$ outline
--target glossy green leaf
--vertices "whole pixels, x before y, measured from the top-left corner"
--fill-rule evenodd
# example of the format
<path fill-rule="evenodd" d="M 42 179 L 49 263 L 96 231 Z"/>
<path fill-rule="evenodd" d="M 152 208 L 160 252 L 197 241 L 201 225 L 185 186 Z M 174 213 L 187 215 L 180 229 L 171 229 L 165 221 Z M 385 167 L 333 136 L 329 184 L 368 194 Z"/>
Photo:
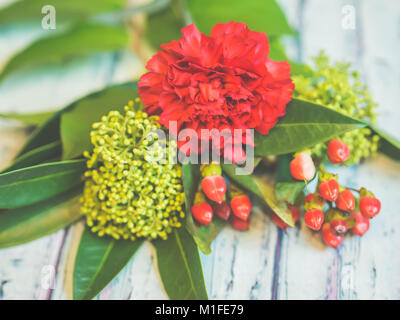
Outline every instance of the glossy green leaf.
<path fill-rule="evenodd" d="M 278 200 L 275 195 L 273 185 L 262 179 L 258 177 L 254 176 L 253 180 L 262 194 L 264 200 L 274 213 L 282 220 L 290 226 L 294 228 L 294 223 L 292 215 L 285 202 Z"/>
<path fill-rule="evenodd" d="M 23 23 L 32 22 L 38 25 L 41 25 L 44 14 L 42 14 L 42 8 L 47 5 L 52 5 L 56 10 L 56 18 L 57 23 L 68 22 L 74 22 L 80 20 L 86 19 L 90 16 L 101 13 L 122 9 L 127 0 L 66 0 L 21 0 L 19 1 L 15 1 L 0 10 L 0 20 L 3 24 L 14 23 Z"/>
<path fill-rule="evenodd" d="M 297 198 L 305 188 L 305 183 L 303 182 L 280 182 L 275 185 L 275 195 L 278 201 L 285 201 L 291 204 L 295 204 Z"/>
<path fill-rule="evenodd" d="M 283 12 L 275 0 L 254 0 L 250 1 L 236 0 L 187 0 L 187 6 L 194 22 L 201 32 L 209 34 L 213 26 L 217 23 L 226 23 L 230 21 L 234 21 L 243 22 L 247 24 L 251 30 L 260 31 L 264 32 L 269 36 L 294 33 L 287 22 Z"/>
<path fill-rule="evenodd" d="M 277 215 L 285 222 L 294 228 L 294 224 L 291 213 L 284 201 L 279 201 L 276 197 L 274 191 L 274 187 L 265 181 L 259 178 L 254 175 L 239 175 L 235 174 L 235 166 L 231 165 L 223 164 L 222 166 L 224 174 L 226 174 L 232 182 L 236 184 L 245 190 L 250 192 L 256 196 L 263 204 L 268 206 Z"/>
<path fill-rule="evenodd" d="M 275 195 L 273 185 L 270 184 L 262 179 L 258 177 L 254 176 L 253 179 L 257 186 L 263 196 L 263 198 L 267 204 L 278 217 L 290 226 L 294 228 L 294 223 L 292 215 L 285 202 L 278 200 Z"/>
<path fill-rule="evenodd" d="M 195 222 L 192 216 L 191 209 L 196 191 L 200 182 L 200 165 L 192 165 L 191 163 L 182 165 L 182 177 L 185 195 L 185 203 L 186 213 L 185 224 L 186 228 L 193 237 L 200 250 L 205 254 L 211 254 L 211 244 L 226 224 L 226 222 L 214 216 L 212 223 L 206 226 L 202 226 Z"/>
<path fill-rule="evenodd" d="M 287 154 L 288 153 L 295 152 L 328 140 L 333 137 L 348 131 L 367 126 L 364 122 L 351 118 L 325 107 L 305 101 L 294 99 L 287 105 L 286 115 L 280 119 L 274 128 L 273 127 L 268 135 L 255 134 L 255 155 L 262 156 Z"/>
<path fill-rule="evenodd" d="M 373 126 L 370 126 L 373 131 L 378 134 L 381 138 L 379 142 L 379 151 L 392 158 L 396 160 L 400 160 L 400 141 L 399 141 L 384 131 Z"/>
<path fill-rule="evenodd" d="M 179 19 L 177 14 L 172 6 L 166 7 L 166 9 L 156 13 L 149 16 L 147 21 L 146 32 L 145 34 L 150 43 L 154 48 L 158 49 L 161 44 L 165 43 L 169 43 L 170 41 L 179 39 L 182 35 L 181 34 L 182 23 Z"/>
<path fill-rule="evenodd" d="M 46 145 L 60 140 L 60 117 L 62 110 L 57 112 L 41 125 L 42 126 L 37 127 L 23 147 L 19 153 L 17 157 L 20 157 L 26 153 L 38 148 Z"/>
<path fill-rule="evenodd" d="M 291 68 L 291 74 L 292 76 L 297 75 L 302 75 L 306 77 L 311 77 L 313 74 L 312 68 L 307 65 L 292 61 L 289 61 Z"/>
<path fill-rule="evenodd" d="M 81 193 L 82 188 L 78 186 L 70 191 L 36 204 L 29 206 L 8 210 L 0 214 L 0 248 L 9 247 L 26 243 L 52 233 L 69 225 L 81 217 L 79 206 L 79 200 L 77 196 Z"/>
<path fill-rule="evenodd" d="M 79 25 L 65 31 L 39 39 L 20 51 L 9 60 L 4 67 L 0 76 L 0 81 L 10 74 L 20 70 L 25 70 L 33 67 L 48 66 L 60 64 L 69 59 L 86 55 L 91 53 L 113 51 L 125 47 L 129 41 L 129 37 L 125 28 L 117 26 L 113 26 L 102 24 L 87 24 L 83 25 Z"/>
<path fill-rule="evenodd" d="M 38 113 L 28 114 L 24 114 L 4 113 L 0 113 L 0 118 L 2 118 L 19 121 L 25 124 L 35 126 L 40 125 L 47 121 L 54 113 L 55 112 L 51 111 L 49 112 Z"/>
<path fill-rule="evenodd" d="M 62 149 L 61 148 L 61 141 L 56 141 L 39 147 L 26 153 L 14 160 L 14 162 L 1 173 L 3 173 L 36 165 L 45 162 L 51 161 L 56 159 L 60 157 Z"/>
<path fill-rule="evenodd" d="M 92 299 L 98 295 L 118 274 L 126 265 L 144 241 L 139 239 L 134 241 L 126 240 L 118 240 L 108 237 L 99 237 L 86 228 L 83 233 L 80 241 L 78 251 L 76 257 L 73 274 L 73 298 L 79 300 L 85 300 Z"/>
<path fill-rule="evenodd" d="M 70 159 L 82 155 L 83 151 L 88 151 L 92 149 L 90 138 L 90 133 L 93 123 L 101 120 L 102 116 L 113 110 L 122 111 L 124 107 L 130 100 L 134 100 L 137 96 L 137 86 L 135 82 L 128 83 L 107 88 L 95 94 L 92 94 L 78 101 L 61 114 L 61 136 L 63 147 L 63 159 Z"/>
<path fill-rule="evenodd" d="M 55 196 L 80 185 L 82 181 L 81 177 L 86 168 L 86 164 L 85 160 L 76 160 L 72 161 L 58 162 L 39 165 L 0 174 L 0 208 L 14 208 L 29 205 Z"/>
<path fill-rule="evenodd" d="M 232 164 L 221 164 L 224 173 L 228 176 L 230 180 L 236 184 L 241 188 L 246 190 L 257 196 L 258 198 L 263 199 L 263 196 L 254 180 L 253 179 L 253 175 L 240 175 L 236 174 L 236 166 Z"/>
<path fill-rule="evenodd" d="M 111 107 L 115 101 L 118 105 L 123 104 L 128 96 L 130 100 L 137 96 L 136 93 L 137 87 L 135 82 L 127 82 L 121 84 L 110 86 L 95 92 L 89 94 L 81 98 L 66 106 L 57 112 L 41 126 L 36 129 L 20 152 L 18 156 L 20 156 L 32 150 L 58 140 L 61 140 L 60 129 L 61 116 L 63 113 L 73 109 L 78 106 L 87 104 L 91 101 L 101 104 L 101 101 L 106 101 Z M 133 90 L 134 94 L 129 97 L 129 92 Z M 104 100 L 107 96 L 109 100 Z M 95 104 L 91 104 L 92 108 Z"/>
<path fill-rule="evenodd" d="M 268 58 L 273 60 L 280 61 L 287 61 L 288 59 L 285 52 L 285 48 L 284 47 L 280 41 L 279 37 L 270 37 L 269 40 L 270 52 Z"/>
<path fill-rule="evenodd" d="M 197 246 L 190 234 L 183 227 L 175 230 L 169 235 L 167 240 L 157 240 L 152 242 L 156 250 L 158 270 L 165 290 L 169 298 L 173 300 L 199 299 L 203 300 L 208 298 L 203 276 L 202 266 Z"/>

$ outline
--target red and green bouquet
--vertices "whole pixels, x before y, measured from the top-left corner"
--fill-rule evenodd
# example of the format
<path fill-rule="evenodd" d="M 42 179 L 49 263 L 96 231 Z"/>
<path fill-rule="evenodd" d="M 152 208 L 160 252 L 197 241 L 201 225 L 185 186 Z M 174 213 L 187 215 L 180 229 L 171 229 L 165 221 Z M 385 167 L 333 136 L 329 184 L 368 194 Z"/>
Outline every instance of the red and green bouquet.
<path fill-rule="evenodd" d="M 345 234 L 361 236 L 367 232 L 374 217 L 380 213 L 381 203 L 369 186 L 344 186 L 335 170 L 337 166 L 355 165 L 379 152 L 400 160 L 400 143 L 375 127 L 376 107 L 360 77 L 348 64 L 330 61 L 324 53 L 316 56 L 311 67 L 288 61 L 279 44 L 276 29 L 261 28 L 254 22 L 256 32 L 245 23 L 232 21 L 204 27 L 206 21 L 196 14 L 196 4 L 188 6 L 195 24 L 183 19 L 186 25 L 173 40 L 162 44 L 146 63 L 146 70 L 137 81 L 110 86 L 81 98 L 53 114 L 34 130 L 30 138 L 11 165 L 0 174 L 0 247 L 9 247 L 30 241 L 80 221 L 86 224 L 76 254 L 73 273 L 73 298 L 78 299 L 92 299 L 123 269 L 144 241 L 150 241 L 156 251 L 158 271 L 166 292 L 171 299 L 207 299 L 199 251 L 210 254 L 211 244 L 223 228 L 232 228 L 244 232 L 252 232 L 250 223 L 253 209 L 264 211 L 280 229 L 295 228 L 299 220 L 321 236 L 321 240 L 329 247 L 337 248 L 345 240 Z M 161 17 L 150 13 L 148 29 L 152 28 Z M 18 65 L 15 59 L 6 69 L 9 73 Z M 163 19 L 176 11 L 168 10 Z"/>

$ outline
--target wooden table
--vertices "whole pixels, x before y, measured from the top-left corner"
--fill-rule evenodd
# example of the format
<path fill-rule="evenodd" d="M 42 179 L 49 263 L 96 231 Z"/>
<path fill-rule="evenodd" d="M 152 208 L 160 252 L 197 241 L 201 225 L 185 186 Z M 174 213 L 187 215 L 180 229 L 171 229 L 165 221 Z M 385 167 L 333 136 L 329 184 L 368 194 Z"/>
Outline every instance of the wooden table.
<path fill-rule="evenodd" d="M 213 299 L 400 299 L 400 287 L 400 164 L 380 155 L 358 167 L 352 166 L 339 171 L 345 185 L 370 187 L 382 201 L 382 213 L 372 222 L 370 231 L 363 238 L 347 237 L 339 250 L 325 248 L 318 235 L 310 232 L 303 223 L 300 228 L 288 230 L 287 234 L 277 229 L 265 213 L 254 211 L 250 232 L 242 233 L 226 228 L 213 243 L 213 253 L 202 258 L 209 297 Z M 280 0 L 281 4 L 294 28 L 300 33 L 300 41 L 285 40 L 289 55 L 307 62 L 323 48 L 332 59 L 345 59 L 354 63 L 367 82 L 375 99 L 380 105 L 379 125 L 400 139 L 400 58 L 400 3 L 396 0 L 331 1 L 311 0 Z M 29 112 L 56 109 L 89 92 L 103 87 L 113 82 L 122 82 L 143 71 L 140 61 L 128 53 L 116 54 L 99 54 L 78 64 L 74 62 L 66 63 L 61 71 L 49 71 L 33 76 L 15 76 L 0 84 L 0 112 Z M 27 244 L 0 250 L 0 299 L 69 299 L 73 256 L 83 225 L 79 224 Z M 150 244 L 146 243 L 116 279 L 99 295 L 98 299 L 165 299 L 153 265 L 154 257 Z M 25 128 L 15 122 L 2 120 L 0 124 L 0 167 L 5 167 L 12 159 L 29 135 Z M 30 32 L 24 29 L 2 28 L 0 32 L 0 65 L 11 54 L 43 31 L 39 28 Z M 357 16 L 355 29 L 344 29 L 342 23 L 345 15 L 342 11 L 345 5 L 352 5 Z M 55 283 L 51 289 L 46 286 L 49 270 L 55 273 Z"/>

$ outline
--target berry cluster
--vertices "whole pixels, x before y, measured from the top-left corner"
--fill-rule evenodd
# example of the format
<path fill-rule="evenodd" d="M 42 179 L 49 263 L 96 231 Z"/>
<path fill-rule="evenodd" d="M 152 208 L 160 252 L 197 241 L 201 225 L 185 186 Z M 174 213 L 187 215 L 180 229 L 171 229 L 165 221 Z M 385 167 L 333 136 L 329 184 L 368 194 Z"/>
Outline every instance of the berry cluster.
<path fill-rule="evenodd" d="M 338 62 L 331 64 L 328 57 L 322 53 L 314 59 L 315 67 L 306 75 L 296 75 L 292 77 L 295 84 L 294 97 L 320 104 L 351 117 L 375 124 L 376 120 L 376 113 L 375 109 L 377 105 L 372 99 L 366 87 L 362 82 L 359 74 L 353 70 L 349 64 Z M 371 128 L 359 128 L 361 129 L 352 130 L 336 137 L 350 147 L 351 153 L 345 164 L 358 164 L 363 158 L 367 158 L 376 154 L 378 146 L 379 136 L 372 132 Z M 319 143 L 311 148 L 311 154 L 318 159 L 322 159 L 326 153 L 328 146 L 326 143 Z"/>
<path fill-rule="evenodd" d="M 369 191 L 364 188 L 357 190 L 347 188 L 338 184 L 338 176 L 327 172 L 321 165 L 319 171 L 317 188 L 315 192 L 307 195 L 304 201 L 304 210 L 305 208 L 304 220 L 307 226 L 314 231 L 322 230 L 322 237 L 325 243 L 330 247 L 337 248 L 342 242 L 345 234 L 349 229 L 355 235 L 363 236 L 368 230 L 371 218 L 375 217 L 380 211 L 381 205 L 379 200 Z M 296 154 L 290 165 L 290 170 L 292 177 L 298 180 L 309 181 L 314 178 L 316 171 L 313 159 L 308 152 L 301 152 Z M 350 156 L 350 152 L 348 146 L 341 141 L 334 139 L 329 142 L 328 146 L 327 155 L 331 163 L 336 164 L 340 164 L 347 160 Z M 282 228 L 286 228 L 288 226 L 274 214 L 272 218 L 277 225 Z M 295 223 L 299 217 L 299 208 L 292 206 L 290 207 Z"/>
<path fill-rule="evenodd" d="M 252 205 L 248 196 L 243 193 L 240 189 L 235 186 L 231 185 L 227 191 L 226 181 L 222 175 L 222 171 L 220 165 L 216 164 L 209 164 L 201 166 L 202 180 L 198 190 L 195 195 L 194 204 L 191 209 L 193 218 L 200 224 L 204 226 L 209 225 L 213 221 L 214 214 L 223 220 L 229 221 L 234 228 L 238 230 L 248 230 L 250 221 L 249 217 L 252 209 Z M 227 200 L 228 197 L 231 201 Z"/>
<path fill-rule="evenodd" d="M 141 111 L 137 111 L 132 100 L 125 108 L 125 112 L 112 111 L 107 115 L 103 116 L 100 122 L 94 123 L 91 133 L 91 140 L 94 150 L 85 153 L 88 168 L 85 174 L 85 183 L 83 195 L 81 199 L 81 213 L 86 216 L 87 223 L 91 230 L 101 236 L 111 236 L 116 239 L 132 239 L 141 238 L 154 239 L 158 238 L 165 239 L 172 230 L 181 226 L 181 220 L 184 216 L 184 196 L 181 178 L 181 166 L 174 164 L 170 164 L 165 160 L 154 162 L 149 157 L 151 151 L 163 153 L 164 141 L 158 140 L 158 136 L 150 135 L 159 128 L 158 117 L 151 117 Z"/>

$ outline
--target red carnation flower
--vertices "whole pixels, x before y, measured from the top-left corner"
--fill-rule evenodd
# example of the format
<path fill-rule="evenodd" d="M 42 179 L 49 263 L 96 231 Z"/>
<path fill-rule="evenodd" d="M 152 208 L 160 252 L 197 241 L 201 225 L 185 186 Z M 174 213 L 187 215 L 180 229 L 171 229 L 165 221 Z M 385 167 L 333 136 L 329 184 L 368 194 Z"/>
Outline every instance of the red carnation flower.
<path fill-rule="evenodd" d="M 269 51 L 268 37 L 263 33 L 249 30 L 246 24 L 230 22 L 225 24 L 218 24 L 213 27 L 210 36 L 200 33 L 194 24 L 182 29 L 183 37 L 176 41 L 161 45 L 162 49 L 150 59 L 146 67 L 150 71 L 141 77 L 139 84 L 139 93 L 149 115 L 159 115 L 161 124 L 169 129 L 169 121 L 176 121 L 178 131 L 188 128 L 194 129 L 200 138 L 200 129 L 210 129 L 229 130 L 233 133 L 234 129 L 253 129 L 262 134 L 267 134 L 285 112 L 287 104 L 291 99 L 294 86 L 290 78 L 290 65 L 286 62 L 278 62 L 268 59 Z M 220 151 L 228 146 L 246 143 L 245 133 L 238 139 L 225 140 L 219 145 Z M 233 161 L 241 157 L 236 151 Z"/>

